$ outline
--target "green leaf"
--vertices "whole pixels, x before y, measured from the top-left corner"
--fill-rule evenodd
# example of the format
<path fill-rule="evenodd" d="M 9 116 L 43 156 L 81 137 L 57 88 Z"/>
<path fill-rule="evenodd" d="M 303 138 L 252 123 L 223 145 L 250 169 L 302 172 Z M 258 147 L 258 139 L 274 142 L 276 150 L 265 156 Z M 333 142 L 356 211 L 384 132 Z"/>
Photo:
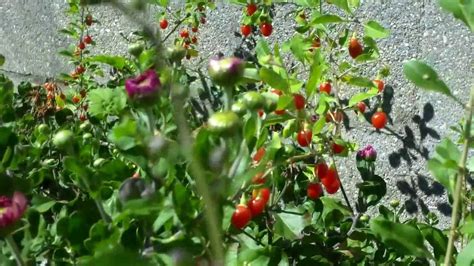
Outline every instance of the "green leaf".
<path fill-rule="evenodd" d="M 46 212 L 53 207 L 56 203 L 56 201 L 52 199 L 45 197 L 39 196 L 35 196 L 32 201 L 32 205 L 34 209 L 40 213 L 42 213 Z"/>
<path fill-rule="evenodd" d="M 447 189 L 449 193 L 452 193 L 454 190 L 455 177 L 458 171 L 458 162 L 461 154 L 457 146 L 450 139 L 446 138 L 441 141 L 435 149 L 435 152 L 431 159 L 428 162 L 428 168 L 437 180 L 439 182 Z"/>
<path fill-rule="evenodd" d="M 474 240 L 471 240 L 467 246 L 465 246 L 463 250 L 458 254 L 457 259 L 456 265 L 459 266 L 470 266 L 473 264 L 474 260 Z"/>
<path fill-rule="evenodd" d="M 350 99 L 348 105 L 348 107 L 351 107 L 355 105 L 360 102 L 373 97 L 377 95 L 377 89 L 373 90 L 368 91 L 370 92 L 364 92 L 353 95 Z"/>
<path fill-rule="evenodd" d="M 435 71 L 431 67 L 424 63 L 420 61 L 415 60 L 411 60 L 404 64 L 403 69 L 405 75 L 407 79 L 411 81 L 417 86 L 426 90 L 438 92 L 453 97 L 449 89 L 445 83 L 440 79 Z"/>
<path fill-rule="evenodd" d="M 454 17 L 461 20 L 469 27 L 471 31 L 474 31 L 474 1 L 470 0 L 439 0 L 439 4 L 444 10 L 452 13 Z"/>
<path fill-rule="evenodd" d="M 366 78 L 349 75 L 344 75 L 346 76 L 343 76 L 342 80 L 348 84 L 360 87 L 369 87 L 367 88 L 373 87 L 375 86 L 372 81 Z"/>
<path fill-rule="evenodd" d="M 280 75 L 274 71 L 268 68 L 264 67 L 262 67 L 259 72 L 260 77 L 264 82 L 268 84 L 274 88 L 279 89 L 284 91 L 288 90 L 289 85 L 288 84 L 287 80 L 285 79 Z"/>
<path fill-rule="evenodd" d="M 102 55 L 98 55 L 96 56 L 88 57 L 86 60 L 90 62 L 95 62 L 104 63 L 109 65 L 120 70 L 124 68 L 126 64 L 126 60 L 124 58 L 120 56 Z"/>
<path fill-rule="evenodd" d="M 424 245 L 424 240 L 423 236 L 419 230 L 415 227 L 411 225 L 397 223 L 380 218 L 375 218 L 370 221 L 370 228 L 377 237 L 386 245 L 393 248 L 402 254 L 407 255 L 412 255 L 420 257 L 427 257 L 431 255 Z"/>
<path fill-rule="evenodd" d="M 311 44 L 304 39 L 301 35 L 295 35 L 289 42 L 288 44 L 291 51 L 299 61 L 303 62 L 304 61 L 306 57 L 305 52 L 310 48 Z"/>
<path fill-rule="evenodd" d="M 308 81 L 306 85 L 306 92 L 308 96 L 311 96 L 315 91 L 317 87 L 317 84 L 321 82 L 322 74 L 323 72 L 327 67 L 324 61 L 324 57 L 321 54 L 320 49 L 316 49 L 313 57 L 313 61 L 310 68 L 310 73 Z"/>
<path fill-rule="evenodd" d="M 460 231 L 461 233 L 466 234 L 474 235 L 474 221 L 467 221 L 461 226 Z"/>
<path fill-rule="evenodd" d="M 307 223 L 302 215 L 293 214 L 287 213 L 277 213 L 275 216 L 276 221 L 275 222 L 275 233 L 282 236 L 287 239 L 291 240 L 295 240 L 301 238 L 302 236 L 301 232 L 307 224 Z M 296 209 L 296 213 L 300 211 Z"/>
<path fill-rule="evenodd" d="M 335 5 L 343 10 L 348 13 L 351 13 L 351 11 L 348 4 L 348 0 L 330 0 L 326 1 L 330 4 L 334 4 Z"/>
<path fill-rule="evenodd" d="M 419 224 L 418 226 L 425 239 L 429 242 L 433 249 L 434 256 L 437 262 L 440 264 L 444 261 L 448 239 L 446 235 L 440 230 L 436 228 L 426 224 Z"/>
<path fill-rule="evenodd" d="M 127 98 L 123 87 L 119 87 L 115 89 L 109 89 L 103 88 L 91 90 L 88 95 L 89 103 L 89 113 L 93 116 L 103 119 L 109 115 L 119 115 L 124 108 L 125 110 Z"/>
<path fill-rule="evenodd" d="M 5 61 L 5 57 L 1 54 L 0 55 L 0 67 L 4 65 Z"/>
<path fill-rule="evenodd" d="M 320 117 L 316 123 L 314 125 L 312 130 L 313 134 L 319 134 L 322 130 L 324 127 L 326 123 L 326 119 L 325 116 L 320 116 Z"/>
<path fill-rule="evenodd" d="M 315 18 L 311 21 L 311 24 L 320 24 L 333 23 L 344 22 L 344 20 L 340 17 L 336 15 L 330 14 L 325 14 L 327 15 L 322 15 Z"/>
<path fill-rule="evenodd" d="M 320 199 L 323 204 L 323 211 L 321 215 L 321 216 L 323 220 L 326 225 L 330 225 L 339 223 L 345 217 L 351 214 L 350 210 L 340 202 L 340 201 L 330 197 L 325 196 L 320 198 Z"/>
<path fill-rule="evenodd" d="M 110 141 L 114 143 L 119 148 L 123 150 L 128 150 L 136 146 L 140 143 L 137 139 L 138 131 L 137 122 L 132 120 L 127 120 L 119 124 L 114 127 L 108 137 Z"/>
<path fill-rule="evenodd" d="M 385 38 L 389 36 L 390 35 L 390 31 L 386 29 L 381 25 L 377 22 L 373 20 L 371 20 L 366 23 L 364 27 L 365 31 L 365 35 L 375 39 Z"/>

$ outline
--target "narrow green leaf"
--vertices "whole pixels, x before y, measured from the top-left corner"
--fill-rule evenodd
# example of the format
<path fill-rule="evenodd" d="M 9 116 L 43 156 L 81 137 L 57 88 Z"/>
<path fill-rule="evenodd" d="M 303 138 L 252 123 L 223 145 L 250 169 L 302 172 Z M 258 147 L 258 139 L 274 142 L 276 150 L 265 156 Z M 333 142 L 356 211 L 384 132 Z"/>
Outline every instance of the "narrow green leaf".
<path fill-rule="evenodd" d="M 366 23 L 364 27 L 365 31 L 365 35 L 375 39 L 385 38 L 389 36 L 390 35 L 390 31 L 386 29 L 381 25 L 377 22 L 373 20 L 371 20 Z"/>
<path fill-rule="evenodd" d="M 317 85 L 317 84 L 321 82 L 322 74 L 326 67 L 324 60 L 319 49 L 316 49 L 316 50 L 313 57 L 313 61 L 310 68 L 310 75 L 308 81 L 306 85 L 306 90 L 307 96 L 311 96 L 315 92 Z"/>
<path fill-rule="evenodd" d="M 426 90 L 438 92 L 449 96 L 453 96 L 445 83 L 440 79 L 439 79 L 438 75 L 431 67 L 424 63 L 416 60 L 412 60 L 405 63 L 403 67 L 404 73 L 407 79 L 411 81 L 417 86 Z"/>
<path fill-rule="evenodd" d="M 375 86 L 371 80 L 363 77 L 359 77 L 350 75 L 346 75 L 342 77 L 342 80 L 347 83 L 354 86 L 370 88 Z"/>
<path fill-rule="evenodd" d="M 95 62 L 104 63 L 109 65 L 118 69 L 122 69 L 124 68 L 126 64 L 126 60 L 123 57 L 119 56 L 102 55 L 99 55 L 95 56 L 89 57 L 88 56 L 87 61 L 91 62 Z"/>
<path fill-rule="evenodd" d="M 0 55 L 0 67 L 4 65 L 5 61 L 5 57 L 1 54 Z"/>
<path fill-rule="evenodd" d="M 326 122 L 325 116 L 320 116 L 320 117 L 316 123 L 314 125 L 312 130 L 313 134 L 319 134 L 325 126 Z"/>
<path fill-rule="evenodd" d="M 340 22 L 344 22 L 346 20 L 344 20 L 340 17 L 336 15 L 330 14 L 325 14 L 327 15 L 322 15 L 315 18 L 310 23 L 314 25 L 317 24 L 336 23 Z"/>
<path fill-rule="evenodd" d="M 360 102 L 373 97 L 377 95 L 377 90 L 375 89 L 376 90 L 371 90 L 367 92 L 364 92 L 353 95 L 350 99 L 348 105 L 348 107 L 351 107 L 355 105 Z"/>

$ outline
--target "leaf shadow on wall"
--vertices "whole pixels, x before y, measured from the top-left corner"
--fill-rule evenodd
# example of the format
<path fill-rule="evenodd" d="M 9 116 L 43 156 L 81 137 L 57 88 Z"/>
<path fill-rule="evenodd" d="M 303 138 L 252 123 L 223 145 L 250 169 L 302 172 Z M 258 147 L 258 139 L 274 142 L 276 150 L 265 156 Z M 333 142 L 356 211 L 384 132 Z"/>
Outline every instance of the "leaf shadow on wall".
<path fill-rule="evenodd" d="M 389 155 L 389 163 L 393 168 L 397 168 L 401 165 L 401 161 L 404 160 L 411 167 L 412 162 L 418 160 L 420 155 L 425 160 L 429 160 L 429 151 L 423 144 L 424 140 L 429 136 L 436 140 L 440 140 L 440 135 L 432 128 L 428 127 L 428 122 L 432 120 L 434 116 L 434 109 L 431 103 L 425 103 L 423 110 L 423 116 L 415 115 L 412 117 L 412 121 L 416 124 L 419 130 L 420 141 L 417 143 L 413 130 L 408 126 L 404 126 L 404 135 L 391 131 L 391 135 L 395 136 L 401 141 L 403 146 L 399 150 L 394 152 Z"/>
<path fill-rule="evenodd" d="M 406 162 L 409 168 L 412 166 L 413 162 L 421 159 L 426 164 L 429 159 L 429 150 L 423 144 L 428 136 L 435 140 L 440 140 L 440 136 L 435 129 L 429 127 L 428 124 L 434 117 L 434 109 L 431 103 L 424 104 L 422 117 L 417 114 L 412 117 L 412 122 L 415 123 L 419 131 L 419 141 L 416 140 L 415 132 L 408 126 L 404 126 L 404 135 L 399 134 L 390 130 L 390 134 L 394 136 L 402 142 L 402 147 L 389 155 L 389 163 L 394 168 L 400 167 L 402 160 Z M 444 195 L 445 191 L 444 187 L 438 182 L 427 176 L 417 173 L 415 181 L 412 177 L 409 181 L 403 180 L 397 181 L 397 187 L 402 194 L 409 196 L 404 205 L 407 212 L 411 214 L 421 211 L 424 215 L 428 213 L 429 209 L 418 193 L 419 190 L 426 196 L 436 196 L 440 197 Z M 441 202 L 436 205 L 437 210 L 444 215 L 451 216 L 451 206 L 446 202 Z"/>

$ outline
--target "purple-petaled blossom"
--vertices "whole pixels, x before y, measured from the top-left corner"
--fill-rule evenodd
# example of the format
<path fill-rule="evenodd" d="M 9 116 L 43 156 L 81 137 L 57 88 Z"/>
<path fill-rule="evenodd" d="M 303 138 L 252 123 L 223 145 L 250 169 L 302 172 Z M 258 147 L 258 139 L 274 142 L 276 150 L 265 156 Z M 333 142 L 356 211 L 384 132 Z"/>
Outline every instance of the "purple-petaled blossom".
<path fill-rule="evenodd" d="M 371 161 L 375 161 L 377 156 L 377 153 L 375 149 L 370 145 L 369 145 L 363 150 L 365 150 L 364 153 L 365 160 Z"/>
<path fill-rule="evenodd" d="M 27 207 L 27 200 L 25 196 L 20 192 L 15 192 L 11 198 L 4 196 L 0 196 L 0 230 L 14 224 L 19 220 L 20 220 L 24 213 Z"/>
<path fill-rule="evenodd" d="M 161 84 L 157 74 L 154 70 L 149 70 L 134 78 L 128 79 L 125 83 L 125 87 L 128 95 L 131 99 L 138 100 L 153 100 L 161 88 Z"/>
<path fill-rule="evenodd" d="M 376 151 L 371 145 L 369 145 L 364 148 L 358 151 L 356 157 L 357 161 L 358 160 L 375 161 L 377 156 L 377 152 Z"/>

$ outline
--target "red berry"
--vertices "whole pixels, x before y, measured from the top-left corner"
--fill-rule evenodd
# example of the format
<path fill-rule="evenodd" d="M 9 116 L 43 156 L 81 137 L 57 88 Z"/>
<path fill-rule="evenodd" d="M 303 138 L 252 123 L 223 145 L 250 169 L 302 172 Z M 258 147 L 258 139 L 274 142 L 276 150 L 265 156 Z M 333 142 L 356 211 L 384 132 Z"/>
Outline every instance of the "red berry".
<path fill-rule="evenodd" d="M 354 59 L 361 55 L 363 51 L 363 48 L 357 38 L 352 37 L 350 40 L 348 49 L 349 51 L 350 56 Z"/>
<path fill-rule="evenodd" d="M 82 98 L 85 98 L 87 94 L 86 89 L 85 91 L 84 89 L 80 91 L 80 94 Z"/>
<path fill-rule="evenodd" d="M 320 163 L 316 164 L 315 168 L 314 169 L 315 174 L 320 180 L 325 178 L 328 170 L 328 168 L 327 164 L 323 162 L 324 163 Z"/>
<path fill-rule="evenodd" d="M 79 121 L 83 121 L 87 120 L 87 118 L 85 114 L 81 114 L 79 118 L 81 120 Z"/>
<path fill-rule="evenodd" d="M 324 178 L 321 179 L 321 183 L 325 186 L 326 190 L 329 194 L 333 194 L 337 192 L 340 186 L 339 176 L 338 175 L 337 171 L 334 167 L 330 167 L 327 171 L 327 172 Z"/>
<path fill-rule="evenodd" d="M 86 47 L 85 43 L 81 41 L 78 46 L 78 47 L 80 50 L 84 50 Z"/>
<path fill-rule="evenodd" d="M 337 144 L 338 143 L 332 143 L 332 150 L 334 154 L 338 154 L 342 153 L 345 149 L 345 146 Z"/>
<path fill-rule="evenodd" d="M 65 94 L 61 93 L 60 96 L 61 99 L 63 100 L 67 99 L 66 98 Z"/>
<path fill-rule="evenodd" d="M 180 36 L 183 38 L 187 38 L 189 37 L 189 33 L 187 29 L 183 29 L 182 31 L 181 29 Z"/>
<path fill-rule="evenodd" d="M 206 24 L 206 18 L 205 17 L 201 17 L 200 19 L 200 23 L 202 24 Z"/>
<path fill-rule="evenodd" d="M 252 217 L 258 216 L 259 215 L 263 212 L 265 208 L 266 202 L 262 197 L 258 197 L 254 199 L 253 199 L 248 202 L 248 208 L 250 209 Z"/>
<path fill-rule="evenodd" d="M 267 37 L 271 35 L 273 29 L 271 24 L 266 22 L 260 25 L 260 30 L 263 36 Z"/>
<path fill-rule="evenodd" d="M 312 131 L 310 130 L 301 130 L 297 135 L 297 140 L 300 146 L 304 147 L 309 146 L 312 140 Z"/>
<path fill-rule="evenodd" d="M 307 197 L 310 199 L 315 200 L 319 198 L 322 195 L 323 191 L 320 183 L 310 183 L 307 188 Z"/>
<path fill-rule="evenodd" d="M 259 117 L 263 117 L 265 113 L 261 108 L 259 111 L 258 109 L 258 113 Z"/>
<path fill-rule="evenodd" d="M 167 19 L 163 18 L 164 19 L 160 20 L 159 25 L 160 23 L 160 28 L 162 29 L 166 29 L 168 27 L 168 23 Z"/>
<path fill-rule="evenodd" d="M 252 3 L 250 4 L 248 4 L 246 10 L 247 10 L 247 14 L 248 16 L 252 16 L 257 10 L 258 8 L 256 4 Z"/>
<path fill-rule="evenodd" d="M 82 107 L 83 110 L 86 111 L 88 110 L 88 105 L 86 104 L 85 103 Z"/>
<path fill-rule="evenodd" d="M 253 157 L 252 159 L 257 163 L 261 161 L 261 160 L 264 156 L 266 152 L 265 148 L 264 147 L 260 147 L 256 152 Z"/>
<path fill-rule="evenodd" d="M 357 107 L 360 113 L 365 113 L 366 108 L 366 104 L 363 102 L 359 102 L 358 104 L 357 102 Z"/>
<path fill-rule="evenodd" d="M 243 36 L 246 37 L 250 35 L 252 31 L 252 27 L 249 25 L 241 25 L 240 29 Z"/>
<path fill-rule="evenodd" d="M 382 92 L 384 88 L 384 84 L 385 85 L 383 81 L 381 80 L 376 79 L 376 80 L 373 81 L 376 86 L 377 86 L 378 90 L 378 92 Z"/>
<path fill-rule="evenodd" d="M 264 184 L 265 182 L 265 178 L 263 177 L 264 173 L 262 172 L 258 173 L 252 178 L 252 183 L 255 184 Z"/>
<path fill-rule="evenodd" d="M 304 108 L 305 106 L 305 99 L 302 95 L 298 94 L 294 94 L 293 97 L 294 95 L 294 100 L 295 108 L 298 110 L 300 110 Z"/>
<path fill-rule="evenodd" d="M 240 204 L 238 205 L 237 205 L 236 209 L 233 214 L 231 220 L 232 225 L 237 228 L 240 229 L 244 228 L 252 218 L 251 210 L 245 205 L 241 204 Z"/>
<path fill-rule="evenodd" d="M 330 94 L 332 86 L 331 85 L 329 82 L 325 82 L 321 84 L 320 85 L 320 91 L 321 93 L 326 92 L 324 93 Z"/>
<path fill-rule="evenodd" d="M 333 181 L 334 182 L 328 183 L 325 187 L 325 188 L 328 194 L 333 194 L 337 192 L 339 190 L 340 186 L 340 181 L 337 179 Z"/>
<path fill-rule="evenodd" d="M 191 42 L 194 44 L 198 43 L 197 42 L 197 38 L 198 37 L 194 36 L 191 38 Z"/>
<path fill-rule="evenodd" d="M 264 199 L 265 204 L 269 201 L 271 192 L 269 188 L 261 188 L 259 192 L 259 196 L 263 199 Z"/>
<path fill-rule="evenodd" d="M 73 95 L 72 102 L 76 104 L 80 102 L 80 97 L 76 95 L 74 97 Z"/>
<path fill-rule="evenodd" d="M 376 129 L 380 129 L 384 128 L 387 123 L 387 114 L 380 109 L 375 113 L 374 113 L 371 119 L 372 124 Z"/>
<path fill-rule="evenodd" d="M 91 16 L 90 14 L 86 16 L 85 21 L 86 25 L 91 26 L 93 22 L 92 14 Z"/>
<path fill-rule="evenodd" d="M 92 37 L 90 35 L 86 35 L 84 38 L 84 42 L 87 44 L 91 44 L 92 42 Z"/>
<path fill-rule="evenodd" d="M 85 72 L 85 68 L 81 65 L 78 65 L 75 70 L 76 74 L 81 74 Z"/>

